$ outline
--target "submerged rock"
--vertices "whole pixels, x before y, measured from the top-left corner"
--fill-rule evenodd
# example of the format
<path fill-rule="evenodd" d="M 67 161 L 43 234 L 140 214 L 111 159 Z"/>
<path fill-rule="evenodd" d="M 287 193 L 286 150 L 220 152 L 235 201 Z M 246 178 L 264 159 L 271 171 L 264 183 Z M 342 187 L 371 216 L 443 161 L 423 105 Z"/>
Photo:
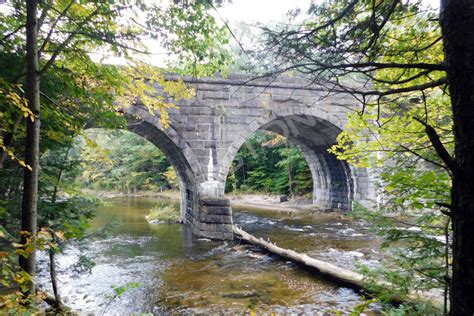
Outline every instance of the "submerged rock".
<path fill-rule="evenodd" d="M 242 291 L 224 294 L 221 296 L 225 298 L 244 299 L 247 298 L 255 297 L 259 296 L 257 291 L 253 290 L 249 290 L 251 291 Z"/>

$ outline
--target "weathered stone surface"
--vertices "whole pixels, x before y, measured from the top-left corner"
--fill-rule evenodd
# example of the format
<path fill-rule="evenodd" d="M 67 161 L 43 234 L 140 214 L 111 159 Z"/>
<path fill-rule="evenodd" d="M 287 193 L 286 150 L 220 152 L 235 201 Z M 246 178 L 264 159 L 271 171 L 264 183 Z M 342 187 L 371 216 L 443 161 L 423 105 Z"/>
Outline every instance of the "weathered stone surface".
<path fill-rule="evenodd" d="M 215 197 L 217 198 L 201 198 L 199 202 L 200 202 L 200 205 L 207 206 L 230 206 L 230 199 L 226 198 L 221 198 Z"/>
<path fill-rule="evenodd" d="M 232 231 L 232 225 L 225 223 L 206 223 L 200 222 L 198 225 L 200 230 L 202 231 L 217 232 L 225 232 Z"/>
<path fill-rule="evenodd" d="M 358 107 L 353 100 L 343 95 L 327 94 L 323 87 L 311 84 L 306 79 L 291 77 L 253 79 L 248 75 L 233 74 L 226 78 L 185 78 L 184 81 L 196 89 L 196 98 L 174 101 L 178 107 L 169 111 L 169 128 L 162 128 L 159 115 L 152 115 L 141 105 L 121 109 L 129 118 L 129 129 L 148 139 L 163 151 L 175 168 L 180 179 L 182 215 L 187 223 L 192 224 L 195 234 L 208 238 L 225 239 L 232 235 L 228 228 L 232 212 L 229 200 L 223 199 L 226 178 L 234 158 L 241 146 L 255 131 L 264 130 L 280 133 L 302 150 L 310 168 L 314 184 L 313 203 L 321 209 L 349 210 L 354 199 L 368 206 L 371 200 L 375 200 L 375 187 L 372 182 L 374 177 L 369 170 L 351 167 L 328 153 L 327 149 L 333 144 L 347 122 L 347 114 Z M 163 95 L 163 90 L 157 86 L 156 95 Z M 168 80 L 177 80 L 178 76 L 170 75 Z M 216 229 L 220 224 L 222 231 Z"/>
<path fill-rule="evenodd" d="M 211 215 L 231 215 L 232 213 L 231 207 L 229 206 L 200 206 L 200 213 L 203 213 Z"/>
<path fill-rule="evenodd" d="M 218 240 L 233 240 L 233 233 L 232 231 L 228 232 L 210 231 L 198 231 L 200 232 L 195 232 L 195 235 L 205 238 L 213 239 Z"/>
<path fill-rule="evenodd" d="M 199 215 L 199 221 L 203 223 L 215 223 L 232 224 L 232 218 L 231 214 L 222 215 L 218 215 L 208 214 L 201 212 Z"/>

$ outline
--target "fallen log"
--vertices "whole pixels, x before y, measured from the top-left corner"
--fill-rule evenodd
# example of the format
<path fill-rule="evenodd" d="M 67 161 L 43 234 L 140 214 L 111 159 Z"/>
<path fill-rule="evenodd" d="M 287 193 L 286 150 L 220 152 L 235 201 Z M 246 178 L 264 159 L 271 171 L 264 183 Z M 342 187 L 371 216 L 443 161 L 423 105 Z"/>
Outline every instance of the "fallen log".
<path fill-rule="evenodd" d="M 289 249 L 282 248 L 272 243 L 256 237 L 246 232 L 233 224 L 233 231 L 237 239 L 264 249 L 273 254 L 301 265 L 306 268 L 314 270 L 319 274 L 331 280 L 340 285 L 351 288 L 359 292 L 372 296 L 374 293 L 368 288 L 368 284 L 365 283 L 364 276 L 358 273 L 339 267 L 327 262 L 313 258 Z M 432 297 L 427 297 L 417 293 L 411 293 L 406 297 L 402 298 L 394 296 L 389 298 L 389 302 L 396 305 L 406 302 L 413 303 L 427 302 L 440 309 L 443 305 L 440 299 Z M 387 289 L 391 288 L 390 284 L 380 280 L 379 287 Z"/>
<path fill-rule="evenodd" d="M 297 263 L 309 268 L 317 270 L 318 273 L 340 284 L 354 289 L 359 291 L 364 289 L 364 279 L 363 275 L 357 273 L 349 270 L 338 267 L 330 263 L 310 257 L 305 254 L 301 254 L 289 249 L 282 248 L 272 243 L 265 241 L 261 238 L 258 238 L 248 233 L 234 225 L 233 230 L 239 239 L 251 244 L 255 245 L 281 257 Z"/>

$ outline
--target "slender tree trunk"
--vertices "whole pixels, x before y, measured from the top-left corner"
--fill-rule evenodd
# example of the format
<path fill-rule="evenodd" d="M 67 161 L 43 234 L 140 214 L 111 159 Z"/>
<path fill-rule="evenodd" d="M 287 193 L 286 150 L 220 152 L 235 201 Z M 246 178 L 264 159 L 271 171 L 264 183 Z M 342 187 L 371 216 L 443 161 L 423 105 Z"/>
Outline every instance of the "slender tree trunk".
<path fill-rule="evenodd" d="M 55 255 L 54 250 L 50 250 L 49 252 L 50 266 L 50 271 L 51 283 L 57 307 L 60 307 L 62 304 L 57 283 L 57 277 L 56 269 L 55 264 L 56 266 L 55 259 Z"/>
<path fill-rule="evenodd" d="M 66 167 L 65 166 L 67 162 L 70 150 L 71 150 L 73 144 L 72 140 L 69 144 L 64 156 L 63 160 L 61 164 L 59 172 L 58 171 L 57 181 L 54 187 L 51 199 L 51 203 L 53 204 L 55 203 L 57 199 L 57 195 L 59 190 L 60 183 L 62 179 L 62 176 Z"/>
<path fill-rule="evenodd" d="M 50 278 L 54 296 L 54 306 L 58 311 L 63 309 L 63 305 L 60 294 L 57 280 L 56 263 L 56 253 L 54 249 L 49 249 L 50 271 Z M 65 167 L 65 165 L 68 159 L 69 153 L 72 147 L 73 143 L 72 140 L 69 144 L 60 167 L 57 178 L 57 181 L 54 187 L 51 199 L 51 204 L 55 204 L 56 202 L 60 184 Z M 53 231 L 53 242 L 56 243 L 57 241 Z"/>
<path fill-rule="evenodd" d="M 50 268 L 50 273 L 51 283 L 53 291 L 55 302 L 55 306 L 57 309 L 61 309 L 63 305 L 61 299 L 57 282 L 56 264 L 55 259 L 55 251 L 52 249 L 49 250 Z M 53 242 L 56 242 L 55 238 L 53 232 Z"/>
<path fill-rule="evenodd" d="M 455 165 L 452 194 L 453 259 L 450 311 L 450 315 L 474 315 L 474 0 L 442 0 L 440 18 L 443 35 L 448 76 L 454 123 L 455 147 Z"/>
<path fill-rule="evenodd" d="M 291 165 L 291 159 L 292 158 L 288 157 L 287 170 L 288 174 L 289 192 L 290 196 L 293 196 L 294 194 L 293 183 L 293 179 Z M 290 149 L 288 141 L 286 141 L 286 148 L 288 151 L 289 147 Z"/>
<path fill-rule="evenodd" d="M 37 210 L 38 190 L 39 154 L 40 119 L 39 74 L 37 40 L 37 12 L 38 0 L 27 0 L 27 7 L 26 43 L 27 55 L 27 71 L 25 89 L 25 94 L 29 108 L 35 116 L 34 120 L 27 118 L 27 129 L 25 153 L 25 163 L 32 169 L 24 168 L 24 184 L 22 206 L 21 229 L 29 235 L 22 234 L 22 243 L 26 244 L 29 237 L 34 246 L 36 235 Z M 20 267 L 34 279 L 35 275 L 36 261 L 35 251 L 32 251 L 27 258 L 20 256 L 19 261 Z M 30 282 L 29 293 L 35 293 L 35 288 L 34 282 Z"/>

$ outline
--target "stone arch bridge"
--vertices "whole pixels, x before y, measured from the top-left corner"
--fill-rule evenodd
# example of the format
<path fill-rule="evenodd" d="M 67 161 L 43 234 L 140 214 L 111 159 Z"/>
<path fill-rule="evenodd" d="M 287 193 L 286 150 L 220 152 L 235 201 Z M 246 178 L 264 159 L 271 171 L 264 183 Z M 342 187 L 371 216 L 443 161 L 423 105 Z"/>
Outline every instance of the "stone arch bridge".
<path fill-rule="evenodd" d="M 123 110 L 128 118 L 128 129 L 144 137 L 156 145 L 168 158 L 179 176 L 181 193 L 181 212 L 185 222 L 191 225 L 195 235 L 216 239 L 232 239 L 232 213 L 229 200 L 224 197 L 225 182 L 235 156 L 242 145 L 255 131 L 264 130 L 281 134 L 301 150 L 311 170 L 313 182 L 313 204 L 322 209 L 350 210 L 353 199 L 366 205 L 374 193 L 367 170 L 350 166 L 326 151 L 334 142 L 346 123 L 348 113 L 356 108 L 354 100 L 347 96 L 330 94 L 326 90 L 303 79 L 293 77 L 269 78 L 253 80 L 249 76 L 232 75 L 225 79 L 219 78 L 183 79 L 196 89 L 195 98 L 173 102 L 179 106 L 169 110 L 169 128 L 163 128 L 158 115 L 152 115 L 139 104 Z M 162 95 L 163 91 L 157 88 L 157 94 Z M 170 75 L 169 80 L 177 79 Z"/>

